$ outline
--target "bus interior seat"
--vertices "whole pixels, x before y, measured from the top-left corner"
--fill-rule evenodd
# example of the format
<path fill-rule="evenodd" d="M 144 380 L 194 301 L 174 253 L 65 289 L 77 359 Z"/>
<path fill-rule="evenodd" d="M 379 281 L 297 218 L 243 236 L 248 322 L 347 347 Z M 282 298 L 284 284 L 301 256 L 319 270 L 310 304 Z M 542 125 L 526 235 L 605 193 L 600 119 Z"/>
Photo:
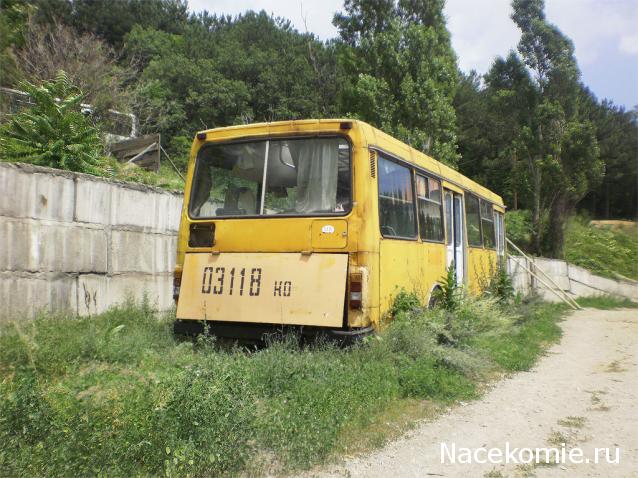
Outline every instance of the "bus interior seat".
<path fill-rule="evenodd" d="M 215 211 L 217 216 L 250 215 L 256 214 L 256 200 L 253 191 L 246 187 L 238 187 L 234 188 L 229 188 L 226 192 L 223 208 L 219 208 Z"/>
<path fill-rule="evenodd" d="M 247 215 L 252 215 L 256 214 L 256 200 L 255 195 L 252 190 L 246 187 L 241 187 L 239 192 L 238 199 L 238 208 L 244 210 Z"/>

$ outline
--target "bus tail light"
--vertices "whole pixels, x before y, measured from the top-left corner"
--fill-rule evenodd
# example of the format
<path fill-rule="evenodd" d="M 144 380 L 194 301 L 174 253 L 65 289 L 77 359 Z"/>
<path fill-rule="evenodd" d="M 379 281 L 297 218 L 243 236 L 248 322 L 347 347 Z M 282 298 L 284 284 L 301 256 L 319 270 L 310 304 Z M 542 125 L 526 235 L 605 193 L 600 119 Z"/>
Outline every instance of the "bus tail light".
<path fill-rule="evenodd" d="M 181 286 L 181 280 L 182 276 L 181 272 L 175 271 L 174 275 L 173 284 L 173 299 L 176 306 L 178 303 Z"/>
<path fill-rule="evenodd" d="M 349 298 L 349 307 L 352 309 L 360 309 L 362 306 L 362 295 L 363 275 L 360 273 L 350 273 Z"/>

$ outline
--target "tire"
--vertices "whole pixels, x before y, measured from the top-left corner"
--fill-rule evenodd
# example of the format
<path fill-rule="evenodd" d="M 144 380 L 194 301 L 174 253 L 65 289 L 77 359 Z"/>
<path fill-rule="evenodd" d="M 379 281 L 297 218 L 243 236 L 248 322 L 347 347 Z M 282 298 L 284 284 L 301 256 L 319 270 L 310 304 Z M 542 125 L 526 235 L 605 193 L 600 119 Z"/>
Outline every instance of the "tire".
<path fill-rule="evenodd" d="M 432 309 L 436 307 L 439 304 L 440 300 L 437 296 L 439 296 L 437 292 L 441 290 L 440 287 L 436 286 L 432 289 L 428 303 L 428 309 Z"/>

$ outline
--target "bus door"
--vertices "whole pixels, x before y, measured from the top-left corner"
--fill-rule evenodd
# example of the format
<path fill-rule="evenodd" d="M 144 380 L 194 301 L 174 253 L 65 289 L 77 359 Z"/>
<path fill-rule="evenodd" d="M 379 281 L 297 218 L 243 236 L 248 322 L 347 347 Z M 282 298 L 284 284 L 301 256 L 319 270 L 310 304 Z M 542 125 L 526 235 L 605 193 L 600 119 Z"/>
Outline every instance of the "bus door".
<path fill-rule="evenodd" d="M 466 274 L 465 259 L 464 216 L 463 205 L 463 200 L 462 195 L 449 190 L 445 190 L 445 202 L 447 258 L 447 265 L 448 269 L 453 263 L 456 276 L 457 285 L 462 285 Z"/>

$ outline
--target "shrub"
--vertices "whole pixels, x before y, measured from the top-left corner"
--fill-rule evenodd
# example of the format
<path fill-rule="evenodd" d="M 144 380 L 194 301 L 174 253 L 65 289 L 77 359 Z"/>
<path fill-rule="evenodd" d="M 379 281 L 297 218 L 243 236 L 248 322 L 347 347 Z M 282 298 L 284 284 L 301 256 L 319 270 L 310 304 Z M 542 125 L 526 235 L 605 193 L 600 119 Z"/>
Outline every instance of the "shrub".
<path fill-rule="evenodd" d="M 15 114 L 8 123 L 0 128 L 0 156 L 3 160 L 28 162 L 43 166 L 95 174 L 100 172 L 100 158 L 102 147 L 97 129 L 90 125 L 87 119 L 80 110 L 83 97 L 82 93 L 72 85 L 65 73 L 60 70 L 54 81 L 44 81 L 40 87 L 25 81 L 18 86 L 28 94 L 35 104 L 28 110 Z"/>
<path fill-rule="evenodd" d="M 463 299 L 463 290 L 457 285 L 456 274 L 453 263 L 448 268 L 445 276 L 441 278 L 440 284 L 440 288 L 438 288 L 433 292 L 436 305 L 450 311 L 455 310 Z"/>
<path fill-rule="evenodd" d="M 312 466 L 344 448 L 366 442 L 367 434 L 389 433 L 385 418 L 380 432 L 379 417 L 423 398 L 440 403 L 476 397 L 481 379 L 499 363 L 498 371 L 529 368 L 542 351 L 546 341 L 555 340 L 560 332 L 555 323 L 561 308 L 532 302 L 523 303 L 522 315 L 506 314 L 495 299 L 464 297 L 453 311 L 443 309 L 425 310 L 409 294 L 397 296 L 399 316 L 380 333 L 357 345 L 344 349 L 324 342 L 302 346 L 294 335 L 273 338 L 266 349 L 243 349 L 206 337 L 196 341 L 176 341 L 171 333 L 172 315 L 158 318 L 148 304 L 126 304 L 91 318 L 42 316 L 29 323 L 0 325 L 0 468 L 8 476 L 200 476 L 259 475 L 265 471 L 278 474 Z"/>
<path fill-rule="evenodd" d="M 389 312 L 392 317 L 397 317 L 401 314 L 411 312 L 422 307 L 421 301 L 417 295 L 413 292 L 408 292 L 402 289 L 393 300 L 392 305 Z"/>
<path fill-rule="evenodd" d="M 505 215 L 505 228 L 508 238 L 524 251 L 529 251 L 532 245 L 533 228 L 531 215 L 531 211 L 520 209 L 518 210 L 507 211 Z"/>
<path fill-rule="evenodd" d="M 504 304 L 510 303 L 514 298 L 514 288 L 512 280 L 507 272 L 506 263 L 503 259 L 495 268 L 492 262 L 490 265 L 490 270 L 481 286 L 483 294 L 489 297 L 493 297 L 501 303 Z"/>

